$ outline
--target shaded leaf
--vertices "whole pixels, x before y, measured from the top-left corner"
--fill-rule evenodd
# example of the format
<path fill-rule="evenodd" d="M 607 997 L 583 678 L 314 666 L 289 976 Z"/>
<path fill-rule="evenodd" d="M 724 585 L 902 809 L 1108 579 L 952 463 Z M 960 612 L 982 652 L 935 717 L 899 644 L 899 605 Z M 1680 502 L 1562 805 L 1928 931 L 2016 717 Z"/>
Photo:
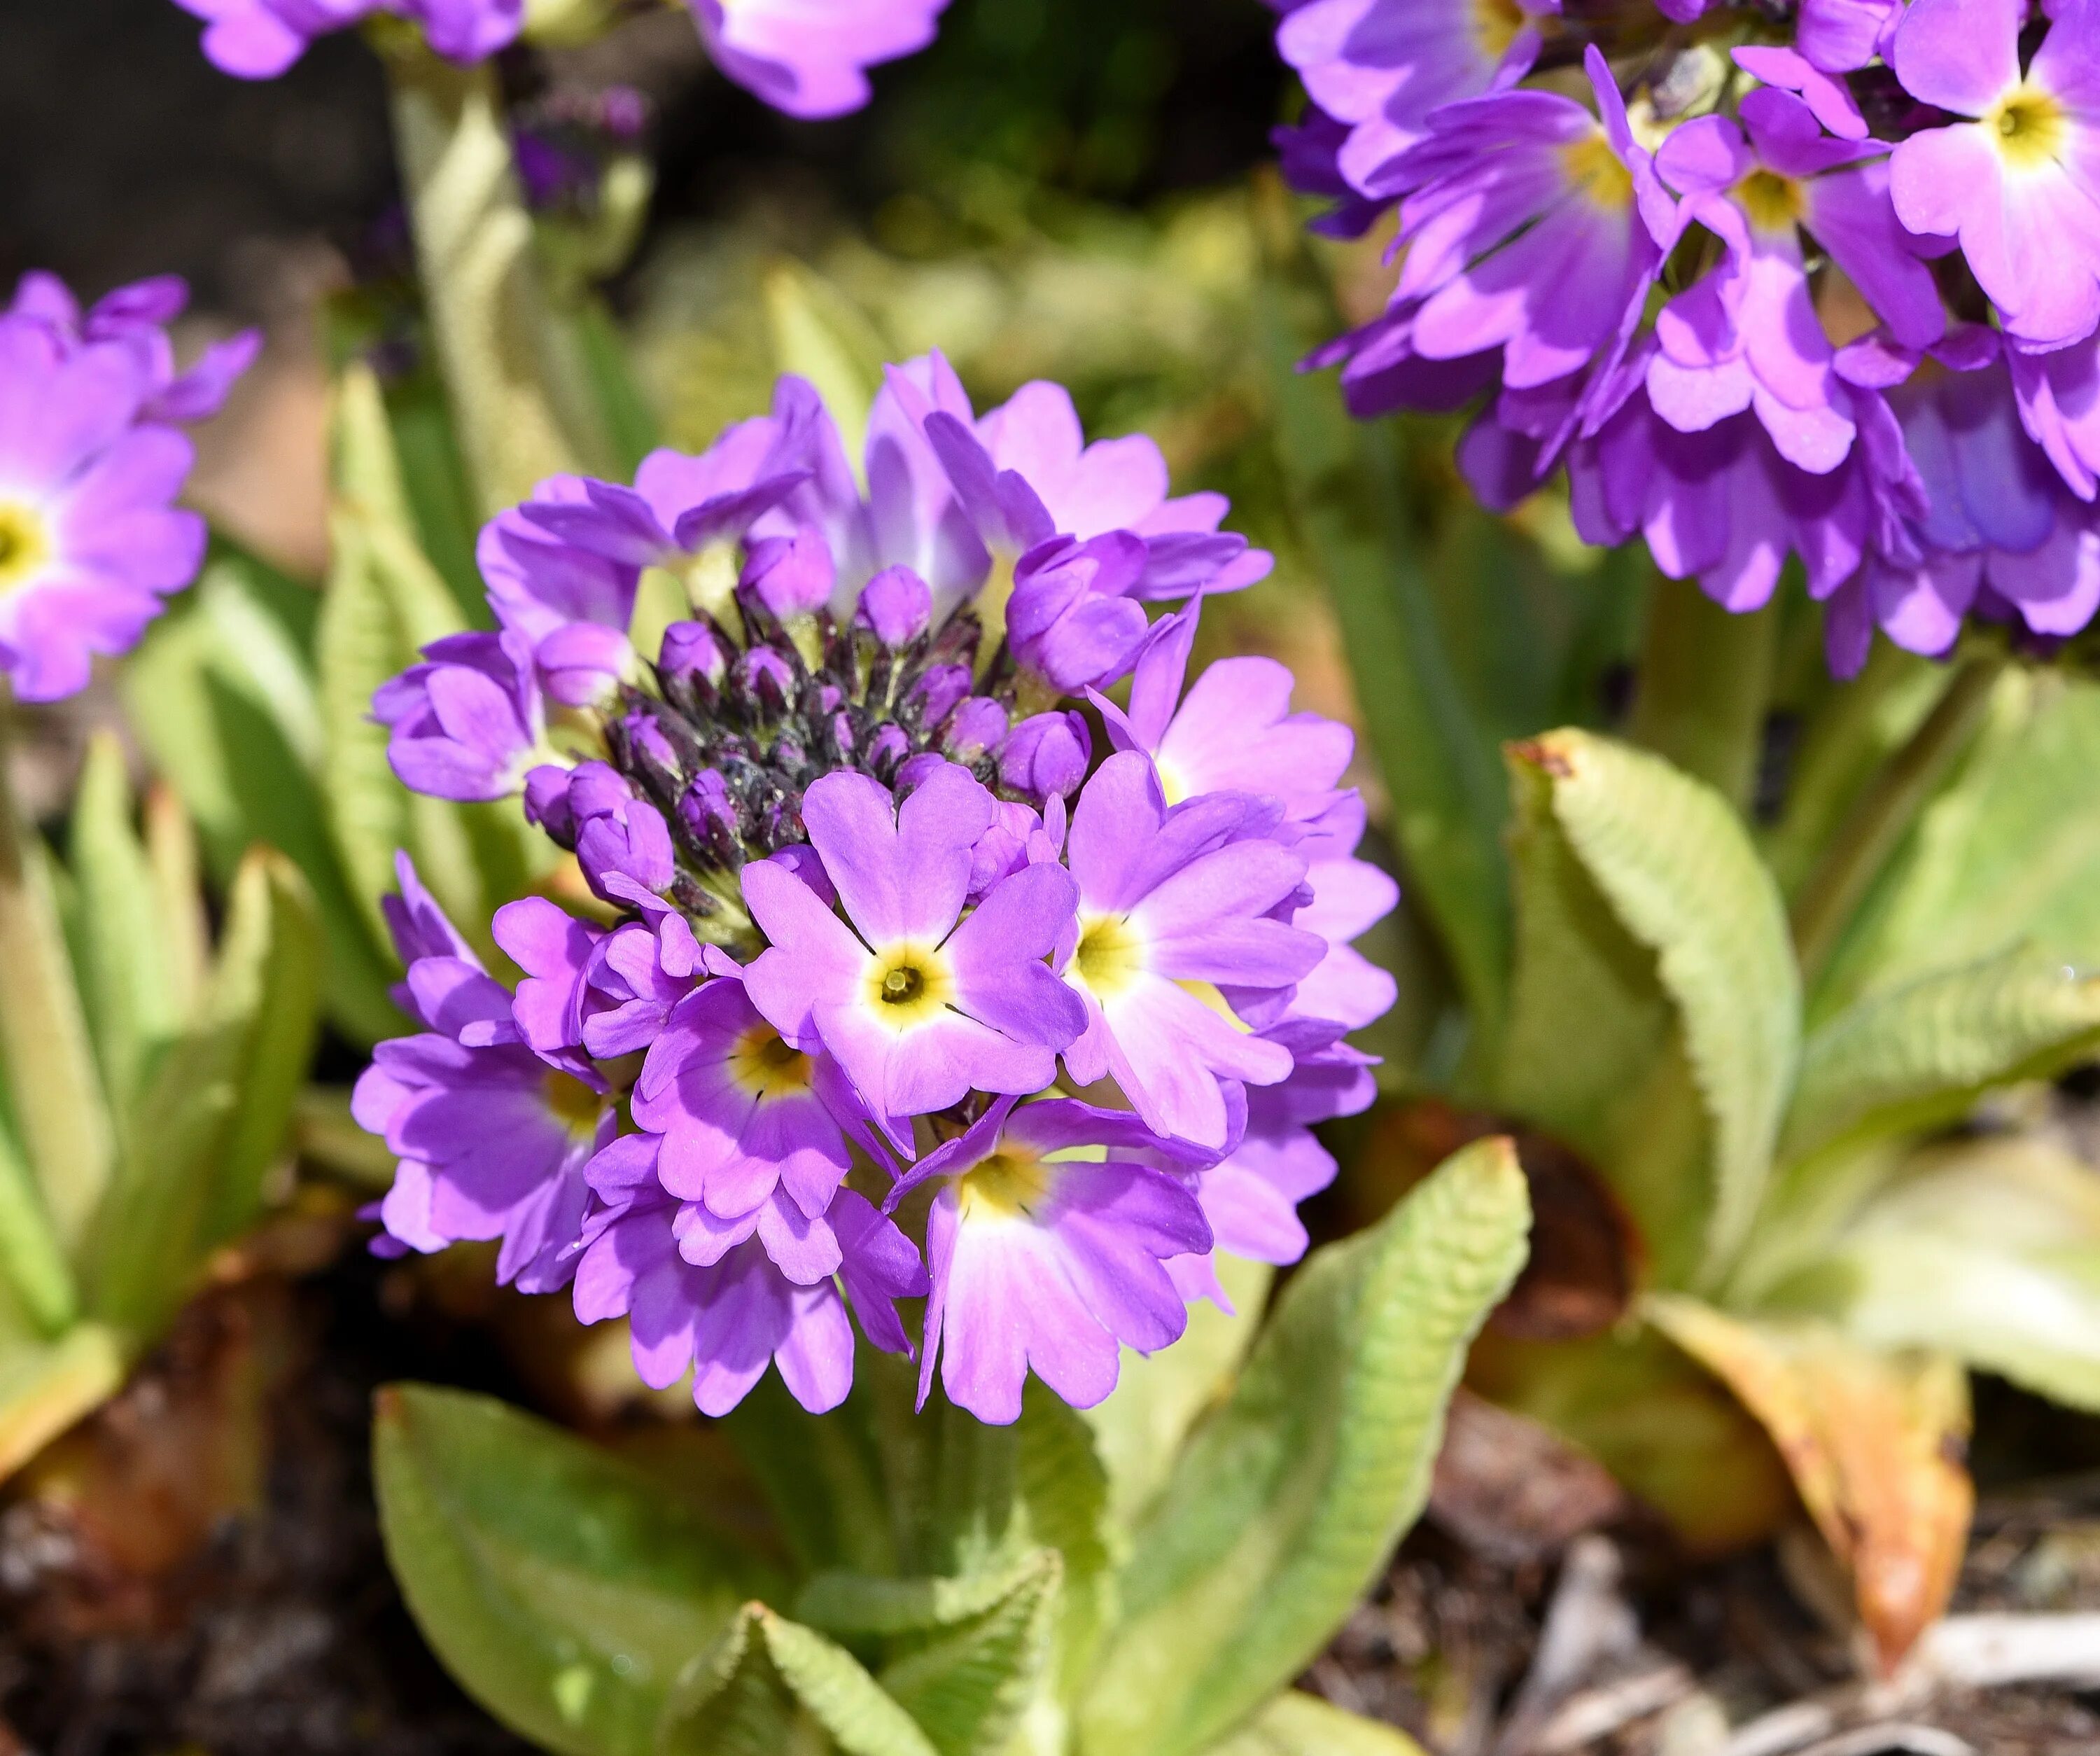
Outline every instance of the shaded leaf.
<path fill-rule="evenodd" d="M 98 1317 L 140 1339 L 152 1336 L 186 1295 L 210 1251 L 244 1229 L 261 1211 L 262 1176 L 285 1147 L 293 1104 L 305 1074 L 317 1026 L 321 952 L 309 898 L 297 871 L 275 850 L 257 849 L 236 875 L 220 951 L 197 1018 L 162 1059 L 124 1130 L 119 1171 L 97 1220 L 86 1267 L 90 1307 Z"/>
<path fill-rule="evenodd" d="M 59 1245 L 42 1192 L 9 1128 L 0 1121 L 0 1279 L 35 1330 L 46 1338 L 57 1336 L 70 1325 L 77 1313 L 77 1292 L 65 1253 Z"/>
<path fill-rule="evenodd" d="M 1309 1694 L 1290 1689 L 1276 1696 L 1243 1730 L 1211 1748 L 1205 1756 L 1423 1756 L 1421 1745 L 1396 1727 L 1353 1714 Z"/>
<path fill-rule="evenodd" d="M 777 1753 L 836 1749 L 846 1756 L 935 1756 L 935 1745 L 850 1654 L 806 1627 L 782 1618 L 758 1602 L 743 1606 L 715 1647 L 683 1675 L 666 1710 L 658 1745 L 666 1756 L 777 1756 Z"/>
<path fill-rule="evenodd" d="M 769 1571 L 704 1527 L 696 1514 L 642 1472 L 552 1427 L 488 1397 L 411 1384 L 382 1392 L 374 1432 L 375 1482 L 389 1560 L 420 1627 L 456 1678 L 499 1719 L 549 1749 L 576 1756 L 637 1756 L 654 1748 L 658 1719 L 679 1673 L 721 1635 L 746 1596 L 774 1586 Z"/>
<path fill-rule="evenodd" d="M 1521 1266 L 1529 1214 L 1524 1179 L 1507 1140 L 1473 1145 L 1447 1161 L 1374 1229 L 1316 1253 L 1289 1286 L 1228 1403 L 1191 1441 L 1167 1489 L 1136 1533 L 1121 1583 L 1125 1601 L 1080 1712 L 1088 1756 L 1177 1756 L 1213 1742 L 1297 1672 L 1339 1624 L 1425 1500 L 1444 1410 L 1476 1330 Z"/>
<path fill-rule="evenodd" d="M 1884 1672 L 1890 1672 L 1948 1603 L 1959 1569 L 1974 1496 L 1961 1460 L 1970 1423 L 1966 1379 L 1958 1363 L 1943 1353 L 1878 1350 L 1816 1320 L 1736 1317 L 1681 1295 L 1658 1295 L 1648 1301 L 1648 1315 L 1670 1339 L 1727 1383 L 1774 1438 L 1803 1502 L 1833 1552 L 1852 1574 L 1860 1617 L 1873 1639 Z"/>
<path fill-rule="evenodd" d="M 1511 749 L 1512 767 L 1533 771 L 1568 846 L 1630 935 L 1655 955 L 1657 974 L 1681 1019 L 1685 1057 L 1713 1120 L 1714 1182 L 1705 1251 L 1709 1277 L 1739 1246 L 1760 1199 L 1799 1053 L 1801 997 L 1783 903 L 1733 811 L 1718 794 L 1653 757 L 1586 732 L 1559 731 Z M 1536 1028 L 1513 1027 L 1505 1059 L 1505 1081 L 1522 1088 L 1531 1060 L 1541 1056 L 1590 1058 L 1582 1032 L 1542 1042 Z M 1544 1011 L 1557 1026 L 1572 1022 L 1571 1008 L 1586 1003 L 1597 1027 L 1604 1008 L 1592 999 L 1562 990 Z"/>
<path fill-rule="evenodd" d="M 1168 1478 L 1184 1440 L 1196 1421 L 1225 1395 L 1254 1338 L 1274 1274 L 1269 1266 L 1219 1252 L 1214 1259 L 1222 1283 L 1236 1308 L 1231 1314 L 1206 1300 L 1190 1306 L 1187 1330 L 1173 1346 L 1147 1357 L 1124 1348 L 1116 1390 L 1101 1404 L 1082 1412 L 1109 1480 L 1109 1515 L 1117 1527 L 1127 1529 L 1146 1508 Z"/>
<path fill-rule="evenodd" d="M 1814 1268 L 1772 1290 L 1771 1304 L 1825 1311 L 1861 1342 L 1885 1348 L 1917 1346 L 1945 1352 L 2067 1405 L 2100 1413 L 2100 1176 L 2044 1139 L 1988 1136 L 1926 1148 L 1871 1198 Z"/>
<path fill-rule="evenodd" d="M 1851 1132 L 1912 1131 L 1960 1117 L 1990 1085 L 2054 1072 L 2100 1039 L 2100 977 L 2086 977 L 2041 953 L 2019 946 L 1984 960 L 1922 976 L 1861 999 L 1812 1033 L 1804 1048 L 1802 1073 L 1788 1116 L 1783 1149 L 1788 1157 L 1802 1157 Z"/>

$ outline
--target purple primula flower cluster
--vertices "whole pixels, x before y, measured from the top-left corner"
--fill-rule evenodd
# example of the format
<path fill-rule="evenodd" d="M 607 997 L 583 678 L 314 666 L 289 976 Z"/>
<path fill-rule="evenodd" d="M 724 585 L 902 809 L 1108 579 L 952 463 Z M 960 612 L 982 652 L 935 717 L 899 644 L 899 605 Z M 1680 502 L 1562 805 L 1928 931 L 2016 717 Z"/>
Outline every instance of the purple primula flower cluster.
<path fill-rule="evenodd" d="M 24 700 L 50 701 L 73 695 L 87 685 L 93 656 L 122 653 L 135 644 L 170 595 L 193 580 L 204 558 L 207 535 L 201 516 L 174 505 L 195 457 L 178 425 L 214 415 L 260 346 L 252 331 L 209 348 L 188 371 L 178 372 L 166 326 L 183 312 L 188 294 L 183 281 L 170 276 L 121 287 L 85 311 L 55 276 L 32 271 L 0 316 L 0 673 Z"/>
<path fill-rule="evenodd" d="M 727 77 L 788 115 L 811 119 L 839 116 L 862 108 L 870 98 L 867 68 L 918 51 L 932 42 L 948 0 L 688 0 L 698 31 L 713 63 Z M 527 0 L 176 0 L 177 4 L 205 23 L 203 51 L 214 64 L 229 74 L 251 79 L 276 78 L 297 62 L 314 40 L 382 15 L 408 21 L 439 55 L 462 64 L 481 60 L 513 44 L 526 24 Z"/>
<path fill-rule="evenodd" d="M 1863 664 L 1876 626 L 1909 651 L 1944 654 L 1972 612 L 2048 638 L 2077 631 L 2100 602 L 2094 523 L 2100 414 L 2100 5 L 2080 0 L 2031 10 L 2023 0 L 1805 0 L 1798 7 L 1722 8 L 1695 0 L 1607 9 L 1458 0 L 1302 0 L 1282 5 L 1277 41 L 1311 99 L 1304 122 L 1277 136 L 1289 180 L 1335 204 L 1315 229 L 1357 236 L 1392 213 L 1396 281 L 1383 313 L 1321 350 L 1356 413 L 1476 409 L 1459 461 L 1483 501 L 1506 508 L 1564 468 L 1579 532 L 1604 545 L 1643 536 L 1660 567 L 1738 611 L 1763 605 L 1791 556 L 1826 612 L 1829 655 L 1841 675 Z"/>
<path fill-rule="evenodd" d="M 982 416 L 938 355 L 891 369 L 852 460 L 823 400 L 798 378 L 700 456 L 655 452 L 630 484 L 561 478 L 487 527 L 479 554 L 499 631 L 442 640 L 374 701 L 404 783 L 452 800 L 510 796 L 576 861 L 601 907 L 588 920 L 533 897 L 500 909 L 492 937 L 523 975 L 512 994 L 488 976 L 404 868 L 393 916 L 418 1035 L 382 1045 L 358 1093 L 358 1116 L 401 1155 L 382 1244 L 396 1251 L 500 1238 L 499 1275 L 532 1290 L 570 1283 L 582 1318 L 626 1317 L 640 1374 L 660 1387 L 690 1373 L 703 1410 L 731 1408 L 772 1363 L 806 1407 L 832 1407 L 850 1388 L 854 1339 L 919 1357 L 923 1383 L 990 1422 L 1014 1419 L 1029 1371 L 1080 1405 L 1113 1388 L 1122 1349 L 1157 1350 L 1181 1335 L 1191 1299 L 1219 1298 L 1215 1251 L 1287 1263 L 1306 1247 L 1295 1207 L 1335 1174 L 1310 1127 L 1370 1101 L 1370 1061 L 1345 1039 L 1392 1005 L 1392 980 L 1350 946 L 1398 900 L 1392 880 L 1356 854 L 1365 826 L 1347 728 L 1292 708 L 1290 673 L 1267 659 L 1225 660 L 1183 686 L 1202 598 L 1260 579 L 1270 558 L 1222 527 L 1221 497 L 1173 496 L 1158 448 L 1142 436 L 1088 443 L 1067 395 L 1039 382 Z"/>

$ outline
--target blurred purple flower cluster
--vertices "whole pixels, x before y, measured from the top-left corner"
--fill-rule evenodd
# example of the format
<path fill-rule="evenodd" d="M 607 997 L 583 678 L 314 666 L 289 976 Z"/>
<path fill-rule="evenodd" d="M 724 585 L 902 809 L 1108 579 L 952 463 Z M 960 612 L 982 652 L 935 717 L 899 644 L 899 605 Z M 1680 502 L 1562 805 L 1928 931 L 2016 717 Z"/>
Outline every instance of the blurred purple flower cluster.
<path fill-rule="evenodd" d="M 697 29 L 712 61 L 727 77 L 787 114 L 805 118 L 832 117 L 859 108 L 869 100 L 867 68 L 917 52 L 933 42 L 945 0 L 689 0 Z M 526 0 L 175 0 L 206 24 L 202 46 L 208 58 L 225 73 L 245 78 L 276 78 L 297 62 L 313 40 L 381 15 L 399 18 L 418 28 L 433 51 L 461 64 L 481 60 L 514 42 L 526 24 Z"/>
<path fill-rule="evenodd" d="M 30 272 L 0 318 L 0 672 L 22 699 L 47 702 L 74 694 L 87 685 L 93 656 L 127 651 L 163 607 L 165 597 L 188 585 L 200 570 L 207 543 L 203 518 L 173 504 L 192 466 L 194 450 L 177 425 L 214 415 L 259 348 L 260 336 L 249 331 L 210 347 L 186 371 L 178 373 L 167 328 L 186 308 L 188 289 L 179 277 L 165 276 L 119 288 L 86 311 L 55 276 Z"/>
<path fill-rule="evenodd" d="M 894 1352 L 912 1345 L 898 1301 L 924 1297 L 921 1379 L 990 1422 L 1014 1419 L 1029 1370 L 1077 1405 L 1110 1392 L 1122 1348 L 1156 1350 L 1180 1335 L 1189 1299 L 1222 1298 L 1213 1251 L 1285 1263 L 1306 1246 L 1295 1207 L 1334 1173 L 1309 1125 L 1369 1103 L 1369 1061 L 1344 1039 L 1391 1006 L 1393 984 L 1349 945 L 1395 905 L 1392 880 L 1355 854 L 1365 827 L 1346 727 L 1291 708 L 1290 673 L 1260 657 L 1222 660 L 1183 687 L 1202 598 L 1258 580 L 1271 561 L 1221 526 L 1221 496 L 1171 496 L 1165 459 L 1143 436 L 1088 443 L 1067 394 L 1038 382 L 982 417 L 938 355 L 890 369 L 855 459 L 812 387 L 783 378 L 770 413 L 730 428 L 702 456 L 655 452 L 631 484 L 556 479 L 483 532 L 479 561 L 499 629 L 439 642 L 374 700 L 405 783 L 457 801 L 511 797 L 575 859 L 602 910 L 590 920 L 528 897 L 497 911 L 492 937 L 524 974 L 514 995 L 487 973 L 404 865 L 394 920 L 419 1035 L 381 1045 L 356 1109 L 402 1161 L 381 1214 L 392 1251 L 500 1238 L 499 1275 L 531 1291 L 570 1285 L 581 1317 L 627 1317 L 642 1376 L 661 1386 L 690 1370 L 704 1410 L 732 1407 L 773 1362 L 806 1407 L 834 1406 L 850 1386 L 854 1330 Z"/>
<path fill-rule="evenodd" d="M 2056 638 L 2081 629 L 2100 606 L 2100 9 L 2079 0 L 2031 12 L 2020 0 L 1815 0 L 1751 8 L 1677 0 L 1605 7 L 1566 0 L 1306 0 L 1282 6 L 1277 44 L 1311 99 L 1304 121 L 1278 135 L 1286 177 L 1335 204 L 1317 229 L 1357 236 L 1396 209 L 1396 285 L 1383 315 L 1323 348 L 1356 414 L 1477 407 L 1459 461 L 1484 501 L 1506 507 L 1564 466 L 1577 530 L 1599 545 L 1644 536 L 1661 569 L 1740 611 L 1767 602 L 1790 554 L 1826 611 L 1830 662 L 1846 675 L 1863 664 L 1876 625 L 1910 651 L 1944 653 L 1971 612 Z"/>

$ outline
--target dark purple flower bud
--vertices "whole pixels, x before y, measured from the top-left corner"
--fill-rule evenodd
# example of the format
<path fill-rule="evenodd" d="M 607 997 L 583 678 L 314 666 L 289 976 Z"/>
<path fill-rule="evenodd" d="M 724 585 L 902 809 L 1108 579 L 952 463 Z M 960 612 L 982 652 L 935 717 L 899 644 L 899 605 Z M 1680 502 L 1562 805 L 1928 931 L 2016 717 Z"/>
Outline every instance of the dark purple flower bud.
<path fill-rule="evenodd" d="M 739 814 L 724 779 L 718 770 L 709 768 L 695 777 L 679 801 L 678 813 L 683 824 L 704 842 L 725 835 L 733 840 L 739 828 Z"/>
<path fill-rule="evenodd" d="M 869 742 L 865 765 L 878 772 L 904 759 L 910 752 L 910 741 L 901 728 L 893 723 L 886 722 L 879 728 Z"/>
<path fill-rule="evenodd" d="M 893 782 L 894 789 L 900 797 L 907 795 L 926 781 L 951 765 L 946 757 L 938 752 L 927 751 L 913 755 L 901 765 Z"/>
<path fill-rule="evenodd" d="M 997 752 L 1007 734 L 1008 714 L 999 703 L 986 697 L 971 697 L 961 704 L 951 716 L 944 732 L 943 747 L 952 760 L 968 765 Z"/>
<path fill-rule="evenodd" d="M 969 693 L 973 677 L 969 667 L 958 664 L 929 667 L 913 686 L 906 700 L 917 709 L 920 724 L 929 726 L 938 725 Z"/>
<path fill-rule="evenodd" d="M 1075 711 L 1057 711 L 1034 715 L 1013 726 L 1000 752 L 1000 779 L 1007 787 L 1039 800 L 1072 795 L 1084 779 L 1091 757 L 1091 739 L 1083 717 Z"/>
<path fill-rule="evenodd" d="M 718 687 L 726 674 L 728 661 L 721 642 L 712 628 L 696 621 L 674 621 L 664 629 L 657 663 L 660 673 L 667 677 L 699 677 Z"/>
<path fill-rule="evenodd" d="M 739 666 L 740 677 L 746 688 L 761 700 L 776 707 L 784 706 L 794 694 L 795 671 L 789 661 L 772 647 L 761 645 L 747 650 Z"/>
<path fill-rule="evenodd" d="M 752 541 L 739 582 L 739 593 L 780 621 L 813 612 L 827 602 L 836 581 L 836 567 L 828 545 L 820 531 L 805 526 L 792 537 L 768 537 Z"/>
<path fill-rule="evenodd" d="M 931 616 L 932 595 L 928 584 L 909 567 L 897 565 L 879 573 L 862 589 L 858 616 L 885 646 L 896 650 L 910 644 L 925 631 Z"/>
<path fill-rule="evenodd" d="M 632 749 L 638 755 L 664 770 L 676 773 L 679 766 L 677 754 L 653 713 L 638 711 L 623 717 L 621 726 Z"/>

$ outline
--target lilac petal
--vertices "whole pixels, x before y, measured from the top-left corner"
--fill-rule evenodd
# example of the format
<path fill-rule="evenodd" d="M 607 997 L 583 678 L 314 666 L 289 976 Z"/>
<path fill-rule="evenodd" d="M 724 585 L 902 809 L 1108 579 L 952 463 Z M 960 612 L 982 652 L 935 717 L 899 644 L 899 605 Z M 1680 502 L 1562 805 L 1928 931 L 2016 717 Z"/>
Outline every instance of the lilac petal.
<path fill-rule="evenodd" d="M 2000 95 L 2020 81 L 2016 41 L 2025 8 L 2022 0 L 1913 0 L 1895 36 L 1889 60 L 1906 91 L 1924 103 L 1970 117 L 1984 115 Z"/>

